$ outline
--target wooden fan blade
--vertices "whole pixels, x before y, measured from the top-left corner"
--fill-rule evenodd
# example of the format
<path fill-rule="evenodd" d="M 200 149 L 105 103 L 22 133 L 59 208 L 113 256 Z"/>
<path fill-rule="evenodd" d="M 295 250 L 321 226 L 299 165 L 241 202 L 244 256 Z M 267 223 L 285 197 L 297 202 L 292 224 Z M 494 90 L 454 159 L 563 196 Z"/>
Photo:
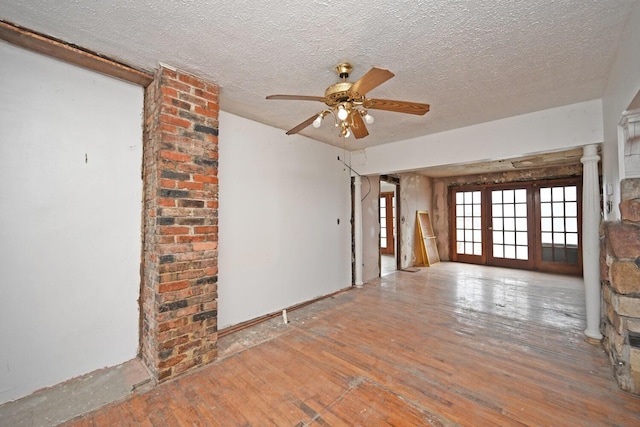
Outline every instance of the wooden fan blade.
<path fill-rule="evenodd" d="M 383 110 L 418 115 L 423 115 L 427 113 L 430 108 L 429 104 L 383 99 L 368 99 L 365 103 L 365 108 Z"/>
<path fill-rule="evenodd" d="M 292 95 L 271 95 L 266 97 L 266 99 L 271 100 L 271 99 L 280 100 L 298 100 L 317 101 L 324 102 L 324 98 L 322 97 L 314 96 Z"/>
<path fill-rule="evenodd" d="M 359 112 L 355 112 L 351 114 L 351 122 L 350 127 L 353 134 L 356 139 L 364 138 L 369 134 L 365 124 L 362 117 Z"/>
<path fill-rule="evenodd" d="M 370 91 L 388 80 L 394 76 L 394 74 L 388 70 L 374 67 L 352 85 L 349 91 L 352 94 L 358 94 L 362 96 L 366 95 Z"/>
<path fill-rule="evenodd" d="M 316 114 L 311 117 L 298 125 L 295 127 L 286 132 L 287 135 L 290 135 L 295 134 L 312 124 L 314 120 L 318 117 L 318 114 Z"/>

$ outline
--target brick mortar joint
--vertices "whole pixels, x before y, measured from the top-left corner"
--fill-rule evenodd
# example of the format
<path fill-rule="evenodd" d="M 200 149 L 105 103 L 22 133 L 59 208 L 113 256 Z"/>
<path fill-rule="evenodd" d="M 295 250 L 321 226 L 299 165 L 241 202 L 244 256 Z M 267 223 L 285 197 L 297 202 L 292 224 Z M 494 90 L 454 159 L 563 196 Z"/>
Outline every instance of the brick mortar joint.
<path fill-rule="evenodd" d="M 167 65 L 168 64 L 160 64 L 160 66 L 156 72 L 156 76 L 154 76 L 154 81 L 161 81 L 162 78 L 168 78 L 170 79 L 197 89 L 203 90 L 208 93 L 219 95 L 219 85 L 208 81 L 188 71 Z M 215 89 L 213 91 L 199 88 L 179 79 L 180 76 L 184 76 L 197 81 L 202 82 L 204 86 Z M 175 74 L 175 79 L 173 78 L 172 74 Z M 157 76 L 161 78 L 156 78 Z"/>
<path fill-rule="evenodd" d="M 197 283 L 203 278 L 217 275 L 199 265 L 196 269 L 193 262 L 217 259 L 217 233 L 213 231 L 205 233 L 196 233 L 196 228 L 206 226 L 218 226 L 214 224 L 158 224 L 158 218 L 164 214 L 163 209 L 175 209 L 170 216 L 177 220 L 193 218 L 195 210 L 217 216 L 217 206 L 207 207 L 209 203 L 217 203 L 217 183 L 203 182 L 203 188 L 212 187 L 201 193 L 188 193 L 188 199 L 205 201 L 204 207 L 180 207 L 179 203 L 187 198 L 173 198 L 176 206 L 163 206 L 161 184 L 163 171 L 185 174 L 175 181 L 195 183 L 196 171 L 186 172 L 178 168 L 181 164 L 204 167 L 180 158 L 170 164 L 159 156 L 162 150 L 181 151 L 195 159 L 208 159 L 218 148 L 217 136 L 213 142 L 207 138 L 202 139 L 197 135 L 217 133 L 218 125 L 217 118 L 194 111 L 197 104 L 192 103 L 189 116 L 169 113 L 189 122 L 189 130 L 166 142 L 164 137 L 169 134 L 162 128 L 163 105 L 167 105 L 167 99 L 176 99 L 168 94 L 189 94 L 186 104 L 196 99 L 204 105 L 217 110 L 218 102 L 218 86 L 181 70 L 161 69 L 157 70 L 153 85 L 145 91 L 144 140 L 145 147 L 144 158 L 145 247 L 150 251 L 145 254 L 146 262 L 143 281 L 145 285 L 143 305 L 145 327 L 150 331 L 141 339 L 143 343 L 141 351 L 156 379 L 160 381 L 172 378 L 191 369 L 192 362 L 179 358 L 173 367 L 163 363 L 160 351 L 162 344 L 159 339 L 168 335 L 162 335 L 160 325 L 167 322 L 178 321 L 187 325 L 196 324 L 197 334 L 187 334 L 186 342 L 170 349 L 175 353 L 181 348 L 187 350 L 179 354 L 188 354 L 188 359 L 195 359 L 195 354 L 199 352 L 195 367 L 212 361 L 218 353 L 215 344 L 217 334 L 211 334 L 212 322 L 217 324 L 217 304 L 211 305 L 209 301 L 217 302 L 217 285 L 213 283 Z M 159 272 L 163 264 L 157 262 L 159 257 L 173 254 L 190 258 L 183 268 L 163 273 L 170 277 L 175 272 L 175 278 L 196 273 L 198 277 L 184 278 L 190 287 L 161 292 Z M 161 227 L 185 228 L 190 236 L 207 236 L 213 240 L 205 242 L 168 242 L 159 238 L 173 236 L 163 233 Z M 163 79 L 175 80 L 183 90 L 167 84 L 171 91 L 164 89 Z M 189 297 L 185 289 L 205 289 L 204 294 Z M 211 170 L 202 169 L 202 175 L 217 175 L 217 161 Z M 157 299 L 161 295 L 168 295 L 168 300 Z M 197 146 L 198 151 L 194 152 L 190 145 Z M 204 340 L 193 347 L 189 344 Z M 198 131 L 195 125 L 206 127 Z M 188 189 L 188 191 L 204 191 L 199 189 Z M 167 144 L 173 144 L 174 148 L 167 148 Z M 183 74 L 190 79 L 180 79 Z"/>

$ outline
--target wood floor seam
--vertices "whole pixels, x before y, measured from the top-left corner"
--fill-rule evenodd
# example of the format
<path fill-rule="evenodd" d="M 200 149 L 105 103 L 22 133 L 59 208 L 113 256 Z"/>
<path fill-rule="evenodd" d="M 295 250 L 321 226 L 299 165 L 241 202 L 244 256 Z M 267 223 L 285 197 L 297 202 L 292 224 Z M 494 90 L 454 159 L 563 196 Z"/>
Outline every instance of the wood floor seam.
<path fill-rule="evenodd" d="M 369 282 L 361 289 L 343 293 L 288 313 L 290 322 L 284 326 L 278 318 L 229 335 L 219 340 L 220 359 L 204 368 L 71 421 L 65 427 L 146 425 L 163 426 L 397 426 L 628 426 L 640 425 L 640 398 L 619 390 L 605 351 L 584 342 L 584 284 L 579 277 L 443 262 L 414 273 L 397 272 Z"/>

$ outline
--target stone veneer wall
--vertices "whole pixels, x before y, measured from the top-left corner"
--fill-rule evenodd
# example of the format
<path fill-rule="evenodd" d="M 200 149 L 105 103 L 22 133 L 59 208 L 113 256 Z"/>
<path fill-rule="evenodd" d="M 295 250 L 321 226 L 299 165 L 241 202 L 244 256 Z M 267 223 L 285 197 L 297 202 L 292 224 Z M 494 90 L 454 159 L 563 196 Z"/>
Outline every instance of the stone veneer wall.
<path fill-rule="evenodd" d="M 602 330 L 604 337 L 603 344 L 614 368 L 614 374 L 620 387 L 624 390 L 636 394 L 640 394 L 640 179 L 626 179 L 621 182 L 621 221 L 604 223 L 601 235 L 601 280 L 603 292 L 603 319 Z"/>
<path fill-rule="evenodd" d="M 168 379 L 192 368 L 208 363 L 217 357 L 217 329 L 218 161 L 218 87 L 189 74 L 161 67 L 145 92 L 144 152 L 143 165 L 144 195 L 141 309 L 141 353 L 142 359 L 158 381 Z"/>

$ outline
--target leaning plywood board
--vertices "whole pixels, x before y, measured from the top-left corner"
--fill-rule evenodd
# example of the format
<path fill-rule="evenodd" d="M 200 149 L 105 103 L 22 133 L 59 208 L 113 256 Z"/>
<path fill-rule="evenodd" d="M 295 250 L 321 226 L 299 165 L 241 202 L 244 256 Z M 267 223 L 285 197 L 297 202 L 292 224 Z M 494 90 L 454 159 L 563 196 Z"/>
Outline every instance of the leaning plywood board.
<path fill-rule="evenodd" d="M 426 266 L 429 266 L 439 262 L 440 260 L 436 243 L 436 238 L 434 234 L 428 211 L 417 211 L 417 222 L 421 240 L 422 255 Z"/>

